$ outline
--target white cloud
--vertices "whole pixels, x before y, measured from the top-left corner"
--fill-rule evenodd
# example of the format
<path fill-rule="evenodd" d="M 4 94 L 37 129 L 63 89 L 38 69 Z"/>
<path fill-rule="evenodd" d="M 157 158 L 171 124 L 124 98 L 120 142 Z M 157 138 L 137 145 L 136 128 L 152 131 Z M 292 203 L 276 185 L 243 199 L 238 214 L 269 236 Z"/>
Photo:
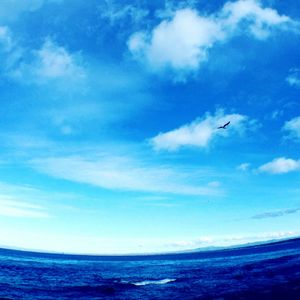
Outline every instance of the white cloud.
<path fill-rule="evenodd" d="M 223 36 L 218 25 L 214 21 L 207 18 L 200 17 L 196 11 L 189 9 L 183 9 L 176 12 L 172 20 L 166 20 L 161 22 L 152 32 L 150 36 L 145 33 L 137 33 L 132 36 L 128 43 L 130 51 L 143 54 L 150 65 L 155 68 L 161 68 L 165 66 L 169 66 L 175 69 L 196 69 L 201 62 L 206 59 L 206 50 L 217 40 L 222 39 Z"/>
<path fill-rule="evenodd" d="M 203 148 L 208 147 L 211 143 L 214 140 L 218 137 L 227 137 L 234 133 L 242 134 L 246 128 L 246 122 L 248 121 L 248 117 L 238 114 L 226 114 L 221 110 L 217 110 L 214 116 L 208 113 L 202 118 L 197 119 L 191 123 L 182 126 L 176 129 L 164 133 L 160 133 L 149 141 L 156 150 L 163 150 L 174 151 L 184 146 L 193 146 Z M 219 126 L 224 124 L 230 120 L 230 124 L 228 129 L 218 129 Z"/>
<path fill-rule="evenodd" d="M 300 116 L 298 117 L 296 117 L 286 122 L 283 128 L 284 131 L 288 131 L 289 133 L 289 137 L 291 138 L 295 138 L 299 140 L 300 140 Z"/>
<path fill-rule="evenodd" d="M 155 70 L 159 70 L 167 67 L 179 71 L 194 71 L 198 69 L 201 63 L 207 59 L 209 49 L 219 42 L 222 42 L 237 34 L 249 34 L 259 39 L 266 39 L 273 29 L 278 28 L 286 30 L 292 30 L 299 25 L 286 16 L 279 14 L 275 9 L 262 7 L 261 2 L 254 0 L 240 0 L 235 2 L 227 2 L 221 10 L 216 14 L 208 16 L 201 16 L 195 9 L 187 8 L 179 9 L 173 14 L 172 18 L 167 18 L 150 31 L 142 31 L 134 33 L 128 40 L 128 48 L 135 57 L 146 62 L 149 66 Z"/>
<path fill-rule="evenodd" d="M 222 194 L 221 190 L 217 187 L 209 184 L 202 184 L 192 183 L 193 179 L 191 174 L 188 174 L 181 170 L 177 170 L 166 167 L 146 165 L 135 160 L 124 157 L 108 155 L 104 154 L 93 159 L 77 156 L 44 158 L 36 159 L 31 162 L 32 166 L 39 171 L 55 177 L 76 182 L 85 183 L 107 189 L 116 190 L 134 191 L 156 193 L 166 193 L 186 195 L 218 195 Z"/>
<path fill-rule="evenodd" d="M 260 172 L 274 174 L 281 174 L 290 172 L 300 170 L 300 161 L 295 160 L 283 157 L 282 157 L 274 159 L 274 160 L 259 167 L 258 170 Z"/>

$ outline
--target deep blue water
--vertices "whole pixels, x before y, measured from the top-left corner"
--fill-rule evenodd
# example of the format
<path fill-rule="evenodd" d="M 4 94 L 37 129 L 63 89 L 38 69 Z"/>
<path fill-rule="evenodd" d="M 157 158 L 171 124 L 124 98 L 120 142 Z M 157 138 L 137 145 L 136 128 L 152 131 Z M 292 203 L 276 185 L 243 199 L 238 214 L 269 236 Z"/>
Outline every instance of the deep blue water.
<path fill-rule="evenodd" d="M 104 256 L 79 256 L 46 254 L 0 249 L 0 299 L 219 299 L 295 299 L 300 300 L 300 238 L 292 240 L 243 248 L 194 253 L 142 256 L 116 256 L 112 257 Z"/>

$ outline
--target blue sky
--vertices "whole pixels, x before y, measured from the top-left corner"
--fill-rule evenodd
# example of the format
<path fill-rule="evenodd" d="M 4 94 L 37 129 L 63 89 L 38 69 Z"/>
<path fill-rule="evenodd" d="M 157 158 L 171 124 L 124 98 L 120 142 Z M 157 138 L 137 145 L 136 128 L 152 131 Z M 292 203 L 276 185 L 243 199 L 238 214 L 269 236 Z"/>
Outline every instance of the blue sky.
<path fill-rule="evenodd" d="M 257 0 L 215 1 L 130 1 L 30 0 L 25 4 L 17 0 L 3 0 L 0 16 L 0 137 L 0 244 L 4 246 L 79 253 L 138 253 L 180 250 L 217 245 L 230 245 L 299 235 L 300 189 L 300 158 L 299 153 L 300 131 L 300 52 L 300 9 L 295 1 Z M 228 121 L 232 121 L 226 130 L 216 129 Z"/>

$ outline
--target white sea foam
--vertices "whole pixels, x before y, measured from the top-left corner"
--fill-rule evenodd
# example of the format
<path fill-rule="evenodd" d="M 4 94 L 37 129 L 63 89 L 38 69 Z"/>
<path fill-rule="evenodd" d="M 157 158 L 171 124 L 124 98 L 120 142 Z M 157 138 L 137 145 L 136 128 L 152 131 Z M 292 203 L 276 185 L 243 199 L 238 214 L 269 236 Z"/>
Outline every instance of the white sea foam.
<path fill-rule="evenodd" d="M 176 279 L 163 279 L 161 280 L 149 280 L 133 283 L 131 284 L 134 284 L 136 286 L 141 286 L 155 284 L 165 284 L 176 281 Z"/>

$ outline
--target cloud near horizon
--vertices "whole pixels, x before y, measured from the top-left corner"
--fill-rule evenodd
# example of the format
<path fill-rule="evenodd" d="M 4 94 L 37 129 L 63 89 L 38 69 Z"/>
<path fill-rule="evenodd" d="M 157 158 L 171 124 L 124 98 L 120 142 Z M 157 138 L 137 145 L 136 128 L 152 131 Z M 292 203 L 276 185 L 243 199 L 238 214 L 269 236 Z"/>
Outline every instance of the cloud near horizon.
<path fill-rule="evenodd" d="M 196 71 L 199 67 L 207 58 L 209 53 L 209 49 L 213 47 L 218 43 L 225 42 L 235 35 L 247 34 L 257 39 L 265 39 L 270 35 L 273 30 L 278 29 L 295 31 L 299 31 L 299 24 L 287 16 L 281 15 L 274 9 L 267 7 L 263 7 L 259 0 L 239 0 L 234 2 L 227 2 L 220 11 L 212 15 L 202 15 L 197 10 L 190 8 L 185 8 L 176 10 L 171 18 L 166 18 L 159 24 L 150 31 L 139 31 L 132 34 L 128 41 L 128 46 L 129 50 L 135 58 L 147 64 L 153 70 L 158 71 L 166 68 L 170 68 L 176 71 Z"/>
<path fill-rule="evenodd" d="M 252 219 L 261 219 L 270 218 L 279 217 L 287 215 L 296 213 L 300 211 L 300 210 L 299 206 L 298 208 L 290 209 L 285 209 L 273 211 L 266 212 L 258 214 L 255 215 L 250 218 Z"/>
<path fill-rule="evenodd" d="M 291 237 L 295 237 L 299 236 L 299 231 L 279 231 L 277 232 L 271 232 L 258 234 L 248 235 L 219 236 L 206 236 L 193 239 L 189 240 L 184 240 L 173 242 L 170 246 L 187 250 L 188 249 L 193 249 L 207 247 L 222 247 L 227 246 L 240 245 L 250 243 L 261 242 L 265 242 L 269 240 L 286 238 Z"/>
<path fill-rule="evenodd" d="M 238 114 L 224 114 L 223 110 L 217 110 L 214 116 L 208 113 L 207 113 L 201 118 L 197 119 L 190 123 L 173 130 L 164 133 L 160 133 L 149 141 L 155 150 L 160 150 L 175 151 L 182 147 L 191 146 L 202 148 L 208 147 L 217 137 L 227 137 L 233 134 L 242 134 L 247 128 L 246 124 L 254 121 L 250 121 L 247 116 Z M 218 129 L 218 127 L 224 124 L 230 120 L 230 131 L 222 129 Z"/>

